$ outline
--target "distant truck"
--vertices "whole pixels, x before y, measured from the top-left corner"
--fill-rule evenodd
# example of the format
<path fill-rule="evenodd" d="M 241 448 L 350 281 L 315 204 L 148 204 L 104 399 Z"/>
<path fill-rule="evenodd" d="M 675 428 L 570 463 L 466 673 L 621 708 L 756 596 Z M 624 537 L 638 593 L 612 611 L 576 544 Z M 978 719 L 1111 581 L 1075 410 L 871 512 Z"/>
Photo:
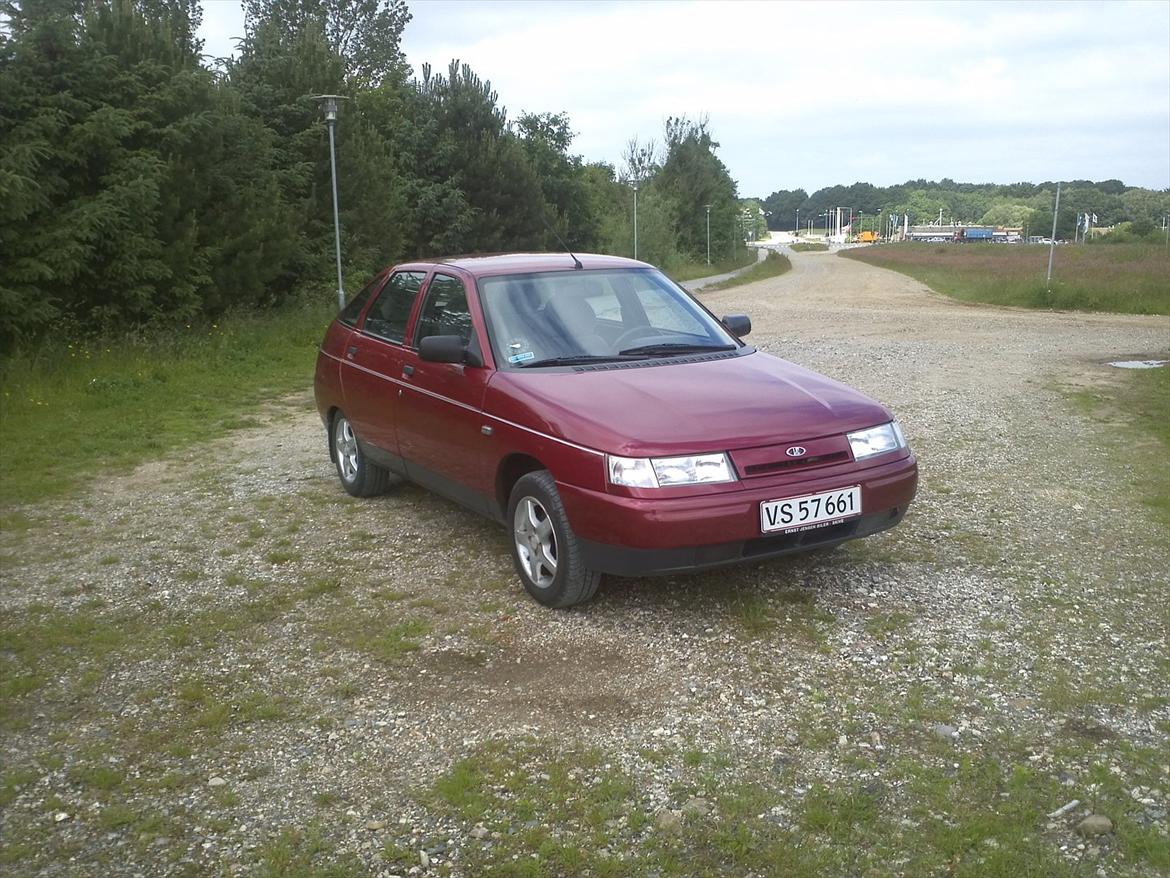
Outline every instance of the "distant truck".
<path fill-rule="evenodd" d="M 866 230 L 859 233 L 856 240 L 860 243 L 876 243 L 878 239 L 878 236 L 876 232 L 871 230 Z"/>
<path fill-rule="evenodd" d="M 981 228 L 969 227 L 956 230 L 955 235 L 955 240 L 961 242 L 989 242 L 993 240 L 994 236 L 994 230 L 990 228 Z"/>

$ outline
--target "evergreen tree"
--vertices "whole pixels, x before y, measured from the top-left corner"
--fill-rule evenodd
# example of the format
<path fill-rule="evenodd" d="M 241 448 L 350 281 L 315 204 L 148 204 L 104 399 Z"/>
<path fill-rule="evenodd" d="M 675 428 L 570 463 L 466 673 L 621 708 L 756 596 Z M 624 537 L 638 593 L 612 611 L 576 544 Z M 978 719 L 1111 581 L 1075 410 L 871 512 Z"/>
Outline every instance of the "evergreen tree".
<path fill-rule="evenodd" d="M 8 256 L 0 262 L 0 335 L 6 345 L 53 325 L 57 331 L 95 332 L 156 321 L 186 320 L 201 313 L 215 313 L 230 304 L 265 301 L 287 254 L 280 233 L 285 218 L 271 171 L 270 145 L 260 128 L 240 114 L 234 100 L 198 62 L 192 17 L 172 16 L 171 3 L 137 5 L 129 0 L 87 6 L 55 1 L 20 6 L 0 69 L 0 89 L 6 96 L 0 131 L 0 182 L 8 209 L 0 217 L 0 247 Z"/>

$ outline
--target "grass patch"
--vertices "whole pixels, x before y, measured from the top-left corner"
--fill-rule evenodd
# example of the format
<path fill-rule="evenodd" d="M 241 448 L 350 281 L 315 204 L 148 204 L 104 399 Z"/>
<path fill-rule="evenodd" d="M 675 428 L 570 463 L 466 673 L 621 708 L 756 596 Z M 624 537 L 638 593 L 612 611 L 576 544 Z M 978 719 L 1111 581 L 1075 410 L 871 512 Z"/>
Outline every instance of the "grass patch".
<path fill-rule="evenodd" d="M 500 833 L 497 841 L 465 850 L 468 873 L 535 876 L 578 874 L 638 876 L 688 876 L 734 874 L 829 876 L 889 874 L 893 863 L 906 875 L 1074 875 L 1079 871 L 1060 857 L 1057 839 L 1044 835 L 1045 814 L 1068 793 L 1056 778 L 1036 770 L 1016 751 L 926 765 L 918 755 L 891 767 L 884 780 L 865 779 L 868 772 L 827 785 L 815 783 L 805 795 L 794 794 L 790 784 L 766 780 L 745 783 L 726 771 L 707 772 L 705 755 L 689 749 L 682 754 L 669 802 L 660 810 L 617 761 L 594 749 L 560 752 L 531 742 L 487 745 L 443 775 L 423 797 L 430 808 Z M 1137 833 L 1125 847 L 1137 863 L 1160 863 L 1149 833 Z"/>
<path fill-rule="evenodd" d="M 370 874 L 353 855 L 338 855 L 331 845 L 323 839 L 320 829 L 312 826 L 309 830 L 285 829 L 265 843 L 259 851 L 261 878 L 348 878 Z"/>
<path fill-rule="evenodd" d="M 1170 366 L 1145 370 L 1113 370 L 1109 376 L 1114 380 L 1107 384 L 1078 389 L 1068 394 L 1076 406 L 1092 417 L 1111 423 L 1120 421 L 1130 426 L 1133 432 L 1152 441 L 1146 444 L 1154 449 L 1152 453 L 1129 441 L 1125 450 L 1132 456 L 1144 475 L 1133 487 L 1142 494 L 1145 504 L 1170 521 Z"/>
<path fill-rule="evenodd" d="M 1129 374 L 1129 384 L 1118 403 L 1131 417 L 1139 429 L 1161 442 L 1166 449 L 1170 451 L 1170 366 L 1146 370 L 1132 370 Z"/>
<path fill-rule="evenodd" d="M 790 249 L 795 252 L 824 252 L 829 250 L 827 243 L 813 242 L 800 242 L 790 245 Z"/>
<path fill-rule="evenodd" d="M 784 274 L 792 268 L 791 263 L 787 256 L 778 253 L 771 250 L 763 262 L 759 262 L 747 270 L 732 278 L 703 288 L 704 292 L 721 290 L 755 282 Z"/>
<path fill-rule="evenodd" d="M 105 344 L 79 344 L 14 354 L 0 364 L 0 385 L 5 414 L 0 421 L 0 503 L 22 503 L 74 491 L 98 472 L 127 469 L 170 450 L 202 442 L 254 422 L 240 417 L 266 402 L 311 384 L 315 354 L 330 313 L 323 303 L 321 307 L 230 318 L 213 327 L 191 327 L 150 343 L 130 340 Z"/>
<path fill-rule="evenodd" d="M 672 279 L 680 283 L 700 278 L 713 276 L 730 272 L 752 265 L 758 258 L 756 248 L 745 248 L 737 249 L 732 257 L 708 264 L 705 260 L 675 263 L 669 262 L 662 266 L 664 272 Z"/>
<path fill-rule="evenodd" d="M 423 618 L 403 618 L 402 611 L 360 609 L 350 601 L 342 600 L 335 603 L 326 617 L 320 620 L 316 648 L 323 651 L 331 651 L 340 645 L 368 655 L 384 663 L 393 664 L 421 647 L 422 640 L 434 630 L 434 622 Z M 337 694 L 348 698 L 347 684 L 342 683 Z"/>
<path fill-rule="evenodd" d="M 1046 289 L 1048 246 L 969 244 L 931 244 L 901 243 L 840 251 L 839 256 L 902 272 L 924 283 L 939 293 L 969 302 L 1036 308 L 1142 314 L 1170 314 L 1170 252 L 1161 244 L 1136 243 L 1107 246 L 1063 246 L 1056 249 L 1051 290 Z"/>

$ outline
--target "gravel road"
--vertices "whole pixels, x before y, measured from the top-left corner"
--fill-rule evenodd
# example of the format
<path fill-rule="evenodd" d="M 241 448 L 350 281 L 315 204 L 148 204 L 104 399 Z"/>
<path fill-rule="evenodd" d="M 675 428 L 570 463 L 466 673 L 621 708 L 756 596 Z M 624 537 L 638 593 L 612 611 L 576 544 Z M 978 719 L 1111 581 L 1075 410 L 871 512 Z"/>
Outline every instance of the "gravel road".
<path fill-rule="evenodd" d="M 93 636 L 45 652 L 45 671 L 33 691 L 11 690 L 0 739 L 6 786 L 0 798 L 0 860 L 21 874 L 254 874 L 271 866 L 281 830 L 312 831 L 325 852 L 370 874 L 477 874 L 473 863 L 508 845 L 517 828 L 500 815 L 480 827 L 433 786 L 461 759 L 518 741 L 562 754 L 593 748 L 638 789 L 611 827 L 607 852 L 632 865 L 654 832 L 671 832 L 673 819 L 719 821 L 720 806 L 694 799 L 701 775 L 766 785 L 772 815 L 782 824 L 812 789 L 874 788 L 906 857 L 875 874 L 916 873 L 915 826 L 943 807 L 906 783 L 908 764 L 942 772 L 979 759 L 1024 765 L 1058 790 L 1036 824 L 1031 840 L 1079 875 L 1159 874 L 1158 859 L 1134 855 L 1125 827 L 1163 839 L 1170 788 L 1166 586 L 1170 552 L 1163 528 L 1140 500 L 1154 450 L 1115 412 L 1086 411 L 1070 399 L 1085 388 L 1106 392 L 1124 379 L 1104 361 L 1166 356 L 1170 342 L 1167 318 L 1034 312 L 954 304 L 907 277 L 824 253 L 792 254 L 793 271 L 774 279 L 703 296 L 712 311 L 750 313 L 757 347 L 854 385 L 894 410 L 921 462 L 920 496 L 899 529 L 837 550 L 688 577 L 605 581 L 595 601 L 572 612 L 549 612 L 526 598 L 511 569 L 504 531 L 408 485 L 368 502 L 348 499 L 337 486 L 309 390 L 261 412 L 266 424 L 103 481 L 80 497 L 19 510 L 28 524 L 0 533 L 2 614 L 23 629 L 31 656 L 44 620 L 96 619 Z M 1117 824 L 1116 833 L 1074 829 L 1095 810 Z"/>

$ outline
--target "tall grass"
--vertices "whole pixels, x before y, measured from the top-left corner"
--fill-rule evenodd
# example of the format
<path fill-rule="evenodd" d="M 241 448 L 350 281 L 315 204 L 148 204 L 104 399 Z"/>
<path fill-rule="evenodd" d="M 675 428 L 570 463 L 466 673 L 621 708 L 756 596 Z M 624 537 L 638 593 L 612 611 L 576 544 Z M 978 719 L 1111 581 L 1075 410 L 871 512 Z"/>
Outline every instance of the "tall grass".
<path fill-rule="evenodd" d="M 707 265 L 706 260 L 692 261 L 666 262 L 661 268 L 672 279 L 680 283 L 698 278 L 709 277 L 730 272 L 753 264 L 758 259 L 756 248 L 743 247 L 736 250 L 733 256 Z"/>
<path fill-rule="evenodd" d="M 759 281 L 768 278 L 778 276 L 790 270 L 792 266 L 789 257 L 771 250 L 763 262 L 759 262 L 736 276 L 712 285 L 703 287 L 703 292 L 717 291 Z"/>
<path fill-rule="evenodd" d="M 305 306 L 261 314 L 231 316 L 214 325 L 183 325 L 162 338 L 63 343 L 15 353 L 0 365 L 0 504 L 27 502 L 77 489 L 97 473 L 126 469 L 163 452 L 203 441 L 257 422 L 251 414 L 268 401 L 311 386 L 317 345 L 334 310 L 325 298 L 319 306 Z"/>
<path fill-rule="evenodd" d="M 1113 245 L 1065 246 L 1056 247 L 1051 290 L 1045 282 L 1049 251 L 1047 246 L 983 244 L 893 244 L 841 251 L 841 256 L 896 270 L 916 278 L 938 292 L 964 301 L 1034 308 L 1144 314 L 1170 314 L 1170 251 L 1161 243 L 1136 242 Z"/>

